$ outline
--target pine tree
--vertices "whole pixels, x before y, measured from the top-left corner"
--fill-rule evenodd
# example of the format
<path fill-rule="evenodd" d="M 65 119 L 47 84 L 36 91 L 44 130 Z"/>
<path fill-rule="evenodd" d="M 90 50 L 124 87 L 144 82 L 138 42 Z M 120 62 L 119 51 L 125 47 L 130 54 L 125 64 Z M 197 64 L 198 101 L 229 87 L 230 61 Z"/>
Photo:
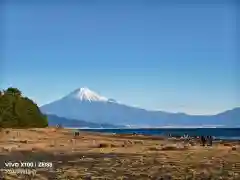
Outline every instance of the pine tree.
<path fill-rule="evenodd" d="M 48 122 L 46 116 L 42 114 L 39 108 L 36 103 L 35 103 L 30 99 L 26 97 L 22 97 L 22 93 L 19 89 L 11 87 L 6 90 L 0 93 L 0 127 L 6 128 L 8 127 L 13 128 L 17 127 L 20 128 L 25 127 L 23 128 L 38 127 L 44 127 L 48 126 Z"/>

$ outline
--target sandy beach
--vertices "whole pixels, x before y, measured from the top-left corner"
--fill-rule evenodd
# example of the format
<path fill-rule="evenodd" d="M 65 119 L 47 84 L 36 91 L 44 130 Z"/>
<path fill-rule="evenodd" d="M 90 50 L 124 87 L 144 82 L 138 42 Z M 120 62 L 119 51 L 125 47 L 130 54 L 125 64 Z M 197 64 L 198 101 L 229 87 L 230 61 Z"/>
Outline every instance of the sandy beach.
<path fill-rule="evenodd" d="M 196 139 L 188 143 L 178 139 L 168 139 L 160 137 L 155 137 L 136 135 L 116 135 L 95 133 L 81 132 L 79 136 L 74 137 L 73 131 L 65 129 L 45 128 L 41 129 L 2 129 L 0 139 L 0 153 L 1 179 L 34 179 L 38 180 L 53 179 L 69 180 L 94 179 L 130 179 L 134 180 L 161 179 L 190 179 L 240 179 L 240 144 L 238 141 L 224 142 L 215 142 L 212 147 L 202 147 Z M 46 167 L 35 167 L 31 169 L 32 174 L 28 175 L 20 174 L 13 171 L 18 168 L 12 168 L 11 172 L 6 170 L 6 162 L 33 162 L 37 163 L 44 162 L 52 164 L 52 168 Z"/>

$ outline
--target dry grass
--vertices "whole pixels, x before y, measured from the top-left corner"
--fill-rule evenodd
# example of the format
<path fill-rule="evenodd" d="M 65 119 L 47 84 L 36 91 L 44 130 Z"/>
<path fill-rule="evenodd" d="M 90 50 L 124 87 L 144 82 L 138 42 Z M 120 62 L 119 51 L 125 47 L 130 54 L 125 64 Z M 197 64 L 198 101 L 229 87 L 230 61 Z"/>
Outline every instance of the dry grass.
<path fill-rule="evenodd" d="M 183 145 L 173 144 L 168 144 L 170 145 L 166 145 L 161 148 L 161 150 L 166 151 L 172 151 L 187 150 L 188 148 L 188 147 Z"/>
<path fill-rule="evenodd" d="M 176 140 L 167 140 L 161 137 L 152 137 L 132 135 L 106 135 L 95 133 L 80 133 L 79 137 L 74 138 L 73 134 L 70 130 L 51 128 L 45 129 L 13 130 L 9 129 L 5 130 L 0 140 L 0 163 L 11 160 L 42 161 L 53 162 L 55 168 L 51 170 L 38 169 L 36 175 L 30 179 L 37 179 L 35 180 L 60 179 L 60 180 L 73 179 L 79 180 L 88 178 L 95 179 L 127 179 L 138 180 L 157 179 L 170 177 L 177 180 L 187 179 L 191 180 L 210 179 L 240 179 L 240 156 L 239 143 L 230 142 L 218 143 L 211 147 L 201 147 L 198 142 L 193 142 L 188 145 L 182 141 Z M 26 179 L 26 177 L 13 175 L 4 173 L 5 179 Z"/>

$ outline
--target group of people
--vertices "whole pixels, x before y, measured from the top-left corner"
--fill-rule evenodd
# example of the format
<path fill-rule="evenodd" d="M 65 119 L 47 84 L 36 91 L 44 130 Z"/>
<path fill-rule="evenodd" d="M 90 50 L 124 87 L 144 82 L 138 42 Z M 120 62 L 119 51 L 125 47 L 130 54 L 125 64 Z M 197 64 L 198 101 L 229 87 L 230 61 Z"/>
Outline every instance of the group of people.
<path fill-rule="evenodd" d="M 208 146 L 212 146 L 213 138 L 212 136 L 208 136 L 204 137 L 206 136 L 201 136 L 200 140 L 203 147 L 204 146 L 207 144 Z"/>
<path fill-rule="evenodd" d="M 185 133 L 184 135 L 179 138 L 184 139 L 185 142 L 189 142 L 189 141 L 194 139 L 198 139 L 200 140 L 200 144 L 203 146 L 207 145 L 208 146 L 212 146 L 213 144 L 213 138 L 214 140 L 213 136 L 192 136 L 192 137 Z M 170 134 L 167 136 L 172 137 L 172 135 Z M 174 137 L 176 137 L 175 135 Z"/>

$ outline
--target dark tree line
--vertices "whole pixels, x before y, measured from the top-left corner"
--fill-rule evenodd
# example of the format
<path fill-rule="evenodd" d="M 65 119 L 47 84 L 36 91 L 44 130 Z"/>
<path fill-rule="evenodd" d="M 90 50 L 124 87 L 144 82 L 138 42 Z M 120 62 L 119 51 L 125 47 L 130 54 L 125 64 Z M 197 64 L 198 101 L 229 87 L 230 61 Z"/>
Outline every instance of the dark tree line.
<path fill-rule="evenodd" d="M 40 127 L 44 127 L 48 126 L 48 124 L 47 117 L 43 114 L 41 112 L 37 105 L 30 99 L 26 97 L 23 97 L 21 92 L 19 89 L 10 87 L 11 88 L 5 89 L 7 90 L 0 91 L 0 128 L 21 128 Z"/>

